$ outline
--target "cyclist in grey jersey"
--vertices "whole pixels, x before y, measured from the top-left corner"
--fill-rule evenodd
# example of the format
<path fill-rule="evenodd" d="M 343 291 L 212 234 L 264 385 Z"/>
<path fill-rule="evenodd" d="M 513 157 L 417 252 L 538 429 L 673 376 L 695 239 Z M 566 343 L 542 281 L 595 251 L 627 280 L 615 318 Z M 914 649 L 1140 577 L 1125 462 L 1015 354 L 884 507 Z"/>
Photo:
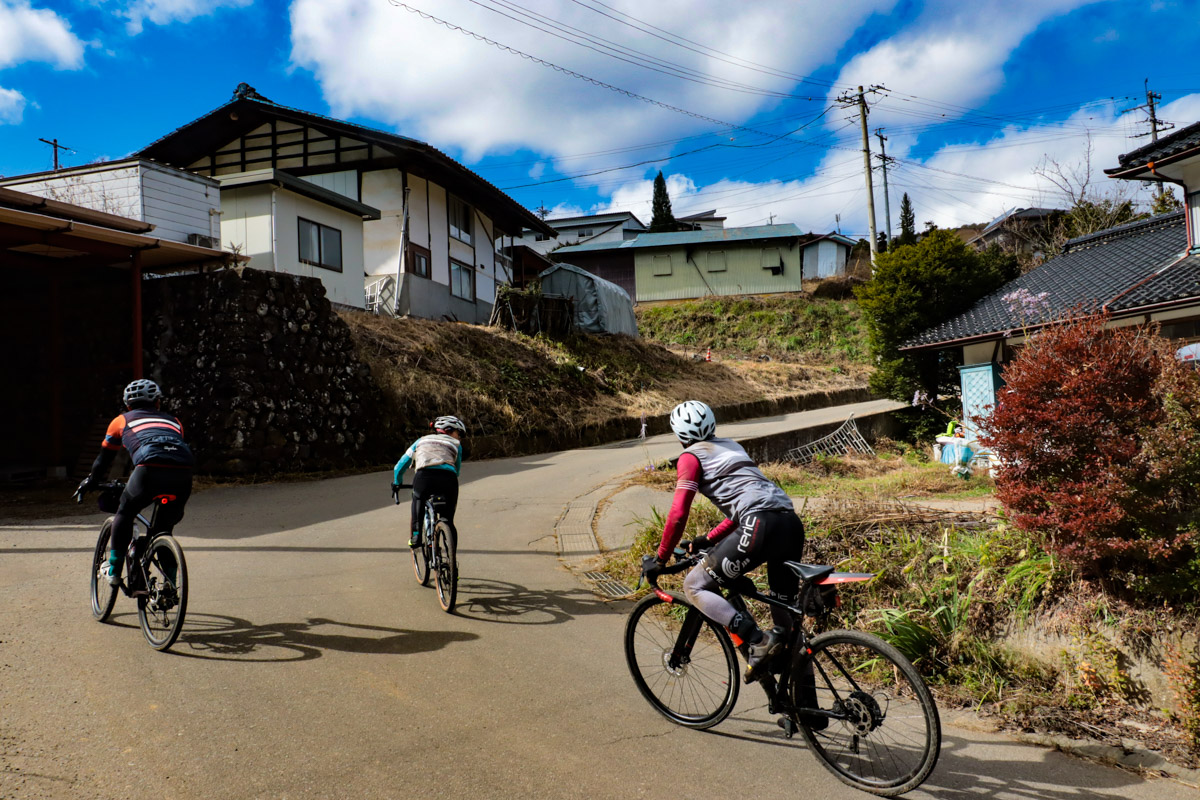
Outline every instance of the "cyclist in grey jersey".
<path fill-rule="evenodd" d="M 674 498 L 656 555 L 645 557 L 644 569 L 665 565 L 681 537 L 696 493 L 704 494 L 727 518 L 706 535 L 686 543 L 688 552 L 708 551 L 700 564 L 689 573 L 683 585 L 688 599 L 707 617 L 728 628 L 749 646 L 746 682 L 760 678 L 762 667 L 783 645 L 791 619 L 788 613 L 772 608 L 775 630 L 763 632 L 749 614 L 739 613 L 719 590 L 765 562 L 771 591 L 786 601 L 795 602 L 799 584 L 798 576 L 781 562 L 802 559 L 805 532 L 789 497 L 760 471 L 744 449 L 732 440 L 715 437 L 715 415 L 705 403 L 687 400 L 673 410 L 670 425 L 686 449 L 676 461 L 678 477 Z"/>

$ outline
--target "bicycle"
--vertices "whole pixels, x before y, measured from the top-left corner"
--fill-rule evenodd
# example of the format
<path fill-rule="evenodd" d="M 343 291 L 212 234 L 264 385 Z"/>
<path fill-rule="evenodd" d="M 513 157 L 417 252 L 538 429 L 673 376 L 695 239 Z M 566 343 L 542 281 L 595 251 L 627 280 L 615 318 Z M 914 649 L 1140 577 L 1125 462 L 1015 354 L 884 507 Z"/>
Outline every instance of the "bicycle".
<path fill-rule="evenodd" d="M 448 613 L 452 613 L 456 602 L 458 578 L 457 551 L 457 533 L 452 522 L 440 512 L 445 500 L 439 495 L 431 495 L 425 499 L 421 535 L 422 542 L 419 546 L 411 548 L 416 578 L 422 586 L 427 586 L 431 573 L 434 577 L 440 607 Z M 396 505 L 400 502 L 398 488 L 412 488 L 406 484 L 400 484 L 392 494 Z"/>
<path fill-rule="evenodd" d="M 137 514 L 134 531 L 126 558 L 125 579 L 117 586 L 110 585 L 101 572 L 108 560 L 113 518 L 109 517 L 102 525 L 93 556 L 90 583 L 92 614 L 97 621 L 104 622 L 112 612 L 119 590 L 137 601 L 140 627 L 147 641 L 154 650 L 165 651 L 176 641 L 181 631 L 186 612 L 188 583 L 186 561 L 181 547 L 171 534 L 173 525 L 168 522 L 175 519 L 171 503 L 177 502 L 173 494 L 155 497 L 149 519 L 142 513 Z M 101 510 L 111 513 L 116 511 L 125 483 L 120 480 L 99 484 Z M 77 502 L 82 502 L 83 492 L 78 490 L 74 496 Z"/>
<path fill-rule="evenodd" d="M 783 715 L 778 722 L 789 740 L 798 730 L 824 766 L 844 783 L 875 795 L 896 796 L 919 786 L 934 769 L 940 752 L 941 732 L 939 714 L 929 690 L 911 663 L 895 648 L 874 635 L 859 631 L 833 630 L 812 636 L 804 629 L 805 616 L 824 620 L 838 603 L 837 585 L 868 580 L 872 574 L 835 572 L 833 567 L 784 562 L 801 580 L 798 605 L 791 605 L 759 590 L 747 576 L 740 577 L 728 590 L 729 601 L 742 613 L 748 598 L 788 612 L 792 625 L 783 651 L 774 656 L 767 674 L 760 679 L 770 713 Z M 747 655 L 747 645 L 720 625 L 707 618 L 681 594 L 659 588 L 658 577 L 682 572 L 702 560 L 702 555 L 683 557 L 685 551 L 676 550 L 677 564 L 642 571 L 653 591 L 636 604 L 627 622 L 624 645 L 628 666 L 639 691 L 654 708 L 677 725 L 698 729 L 714 727 L 730 714 L 738 698 L 740 679 L 736 650 Z"/>

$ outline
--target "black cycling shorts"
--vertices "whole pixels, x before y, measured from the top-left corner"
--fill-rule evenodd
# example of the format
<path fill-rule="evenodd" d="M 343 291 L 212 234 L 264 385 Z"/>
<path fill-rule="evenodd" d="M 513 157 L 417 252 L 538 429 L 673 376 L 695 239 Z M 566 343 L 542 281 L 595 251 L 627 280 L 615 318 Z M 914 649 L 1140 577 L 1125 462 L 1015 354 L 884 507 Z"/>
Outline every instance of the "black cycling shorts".
<path fill-rule="evenodd" d="M 707 552 L 700 565 L 707 575 L 720 586 L 726 587 L 735 580 L 763 563 L 767 563 L 768 583 L 771 592 L 788 602 L 795 602 L 798 594 L 799 578 L 791 569 L 783 566 L 783 561 L 799 561 L 803 558 L 804 536 L 803 523 L 792 509 L 751 512 L 744 518 L 738 528 L 728 534 Z"/>

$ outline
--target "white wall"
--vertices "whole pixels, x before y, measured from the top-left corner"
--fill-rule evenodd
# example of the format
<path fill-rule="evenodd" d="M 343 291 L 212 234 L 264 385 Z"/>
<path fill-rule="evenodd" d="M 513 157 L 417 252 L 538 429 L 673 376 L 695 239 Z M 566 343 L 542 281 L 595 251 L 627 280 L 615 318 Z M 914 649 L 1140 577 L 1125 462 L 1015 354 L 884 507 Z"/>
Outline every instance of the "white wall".
<path fill-rule="evenodd" d="M 333 208 L 319 201 L 268 185 L 229 188 L 222 192 L 223 213 L 221 227 L 222 247 L 237 250 L 251 258 L 249 267 L 317 278 L 322 281 L 330 301 L 360 308 L 365 306 L 363 267 L 363 221 L 357 215 Z M 338 229 L 342 235 L 342 272 L 300 263 L 298 221 L 300 217 Z"/>
<path fill-rule="evenodd" d="M 357 201 L 359 200 L 359 179 L 357 170 L 348 170 L 346 171 L 326 173 L 304 176 L 301 179 L 322 187 Z"/>
<path fill-rule="evenodd" d="M 396 169 L 365 171 L 362 176 L 362 188 L 363 202 L 376 208 L 381 212 L 381 219 L 368 221 L 363 225 L 364 266 L 368 281 L 384 276 L 395 276 L 399 268 L 403 217 L 403 190 L 402 173 Z M 423 221 L 424 211 L 424 188 L 418 195 L 415 189 L 410 192 L 410 240 L 422 246 L 426 246 L 424 233 L 418 241 L 412 238 L 413 224 L 419 213 Z"/>
<path fill-rule="evenodd" d="M 145 161 L 125 161 L 64 170 L 30 179 L 0 181 L 1 185 L 20 191 L 156 225 L 150 236 L 186 243 L 190 234 L 216 236 L 219 228 L 214 212 L 220 210 L 220 189 L 211 179 Z"/>

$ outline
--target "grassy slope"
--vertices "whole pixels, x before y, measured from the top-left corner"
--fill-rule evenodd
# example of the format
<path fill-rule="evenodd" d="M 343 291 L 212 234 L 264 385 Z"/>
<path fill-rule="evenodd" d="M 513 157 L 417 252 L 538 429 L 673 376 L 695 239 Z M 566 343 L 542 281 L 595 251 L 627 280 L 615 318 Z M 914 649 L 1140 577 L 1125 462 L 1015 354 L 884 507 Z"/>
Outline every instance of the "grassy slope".
<path fill-rule="evenodd" d="M 702 363 L 679 355 L 652 341 L 621 336 L 579 336 L 563 342 L 476 326 L 416 319 L 392 319 L 350 311 L 343 314 L 354 335 L 360 357 L 369 365 L 384 394 L 390 428 L 386 436 L 398 441 L 420 431 L 438 414 L 455 413 L 462 417 L 474 435 L 509 436 L 588 428 L 615 418 L 664 413 L 683 398 L 695 398 L 719 405 L 774 398 L 811 391 L 862 385 L 866 382 L 860 370 L 828 370 L 807 365 L 747 362 Z"/>
<path fill-rule="evenodd" d="M 710 348 L 733 357 L 752 357 L 763 355 L 784 360 L 849 370 L 867 364 L 865 331 L 856 302 L 850 299 L 814 299 L 809 294 L 720 298 L 639 306 L 636 313 L 643 336 L 668 345 L 695 350 Z"/>

